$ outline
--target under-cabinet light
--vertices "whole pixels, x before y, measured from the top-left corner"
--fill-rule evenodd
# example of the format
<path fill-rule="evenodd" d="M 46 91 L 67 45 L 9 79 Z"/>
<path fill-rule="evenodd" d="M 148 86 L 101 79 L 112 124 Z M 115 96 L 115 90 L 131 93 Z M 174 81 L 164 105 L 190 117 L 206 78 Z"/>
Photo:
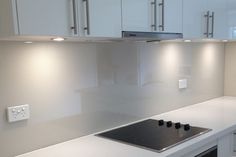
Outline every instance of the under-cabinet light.
<path fill-rule="evenodd" d="M 53 41 L 57 41 L 58 42 L 66 40 L 64 39 L 66 38 L 58 37 L 56 38 L 52 38 Z"/>
<path fill-rule="evenodd" d="M 23 43 L 28 44 L 32 44 L 34 42 L 30 41 L 26 41 Z"/>
<path fill-rule="evenodd" d="M 190 40 L 184 40 L 184 42 L 193 42 Z"/>

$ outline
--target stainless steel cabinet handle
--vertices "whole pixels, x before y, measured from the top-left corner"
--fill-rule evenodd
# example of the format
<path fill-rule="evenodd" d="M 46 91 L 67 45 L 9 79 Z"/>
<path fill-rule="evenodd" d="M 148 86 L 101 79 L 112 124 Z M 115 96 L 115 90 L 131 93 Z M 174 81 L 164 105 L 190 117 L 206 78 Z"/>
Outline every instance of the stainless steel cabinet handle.
<path fill-rule="evenodd" d="M 151 5 L 154 5 L 154 24 L 152 26 L 155 32 L 156 30 L 157 32 L 157 0 L 154 0 L 154 2 L 151 2 Z"/>
<path fill-rule="evenodd" d="M 76 0 L 72 0 L 72 4 L 73 14 L 73 27 L 72 25 L 71 29 L 74 30 L 74 35 L 77 35 L 78 33 L 78 28 L 77 15 Z"/>
<path fill-rule="evenodd" d="M 87 25 L 88 26 L 84 27 L 84 31 L 85 29 L 87 31 L 87 35 L 90 35 L 90 20 L 89 7 L 89 0 L 84 0 L 82 1 L 86 3 L 86 19 Z"/>
<path fill-rule="evenodd" d="M 206 13 L 204 16 L 206 19 L 206 33 L 203 34 L 206 35 L 207 39 L 209 36 L 209 21 L 210 15 L 210 11 L 207 11 L 207 15 Z"/>
<path fill-rule="evenodd" d="M 163 31 L 165 30 L 165 1 L 163 0 L 161 1 L 163 2 L 159 3 L 159 6 L 161 6 L 162 11 L 161 24 L 159 26 L 160 30 Z"/>
<path fill-rule="evenodd" d="M 211 33 L 208 34 L 213 38 L 214 36 L 214 25 L 215 17 L 215 13 L 213 12 L 211 13 L 213 14 L 208 17 L 212 19 L 212 22 L 211 25 L 212 23 L 211 28 Z"/>

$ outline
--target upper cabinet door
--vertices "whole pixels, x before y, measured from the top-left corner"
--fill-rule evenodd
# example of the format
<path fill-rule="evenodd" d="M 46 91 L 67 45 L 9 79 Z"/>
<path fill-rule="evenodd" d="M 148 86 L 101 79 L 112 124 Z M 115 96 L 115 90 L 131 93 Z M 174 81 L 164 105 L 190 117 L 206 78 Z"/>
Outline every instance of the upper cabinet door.
<path fill-rule="evenodd" d="M 226 0 L 227 2 L 227 12 L 226 10 L 227 18 L 227 32 L 228 38 L 226 39 L 236 39 L 236 17 L 235 19 L 236 15 L 236 1 L 234 0 Z"/>
<path fill-rule="evenodd" d="M 227 39 L 229 38 L 228 29 L 228 22 L 227 5 L 227 0 L 207 0 L 208 11 L 210 12 L 209 23 L 209 38 L 222 39 Z"/>
<path fill-rule="evenodd" d="M 17 9 L 18 23 L 19 35 L 57 35 L 68 36 L 72 34 L 73 33 L 71 29 L 72 24 L 71 19 L 71 13 L 72 5 L 71 0 L 16 0 Z"/>
<path fill-rule="evenodd" d="M 181 0 L 157 0 L 158 3 L 156 4 L 157 6 L 157 10 L 156 12 L 154 7 L 154 11 L 157 15 L 157 27 L 158 27 L 157 31 L 164 32 L 182 33 L 183 31 L 183 1 Z M 155 3 L 155 0 L 154 1 Z"/>
<path fill-rule="evenodd" d="M 184 38 L 188 38 L 192 39 L 197 38 L 206 38 L 207 36 L 207 19 L 205 16 L 207 13 L 207 5 L 206 0 L 183 0 L 183 32 Z"/>
<path fill-rule="evenodd" d="M 82 25 L 81 25 L 83 33 L 82 34 L 83 36 L 98 37 L 121 37 L 121 30 L 122 32 L 121 25 L 121 0 L 80 0 L 80 5 L 79 9 L 82 13 L 81 20 Z"/>
<path fill-rule="evenodd" d="M 136 31 L 149 32 L 154 30 L 154 22 L 153 24 L 154 18 L 153 13 L 153 8 L 155 4 L 153 4 L 153 1 L 149 0 L 122 0 L 122 17 L 123 31 Z"/>
<path fill-rule="evenodd" d="M 182 0 L 123 0 L 122 3 L 122 18 L 123 30 L 126 31 L 143 31 L 148 32 L 152 31 L 157 32 L 169 32 L 182 33 Z"/>
<path fill-rule="evenodd" d="M 200 39 L 204 38 L 217 39 L 229 39 L 233 37 L 230 37 L 229 18 L 229 10 L 227 7 L 227 3 L 231 0 L 184 0 L 183 5 L 183 26 L 184 38 L 189 38 L 193 39 L 195 38 Z"/>

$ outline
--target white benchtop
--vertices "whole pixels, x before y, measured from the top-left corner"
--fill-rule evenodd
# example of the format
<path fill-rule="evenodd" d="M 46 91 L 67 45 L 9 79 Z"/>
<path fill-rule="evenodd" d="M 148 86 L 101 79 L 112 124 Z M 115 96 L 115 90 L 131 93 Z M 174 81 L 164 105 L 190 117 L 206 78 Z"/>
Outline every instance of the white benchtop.
<path fill-rule="evenodd" d="M 91 135 L 83 137 L 76 139 L 52 146 L 45 148 L 21 155 L 16 157 L 119 157 L 123 156 L 132 157 L 162 157 L 181 156 L 186 153 L 198 148 L 198 147 L 216 139 L 220 137 L 230 133 L 236 130 L 236 97 L 223 97 L 190 106 L 176 110 L 152 117 L 149 118 L 156 119 L 160 119 L 169 120 L 177 122 L 179 121 L 183 123 L 189 123 L 190 125 L 203 127 L 212 129 L 212 131 L 206 134 L 200 136 L 175 147 L 168 150 L 162 153 L 158 153 L 132 146 L 109 140 Z"/>

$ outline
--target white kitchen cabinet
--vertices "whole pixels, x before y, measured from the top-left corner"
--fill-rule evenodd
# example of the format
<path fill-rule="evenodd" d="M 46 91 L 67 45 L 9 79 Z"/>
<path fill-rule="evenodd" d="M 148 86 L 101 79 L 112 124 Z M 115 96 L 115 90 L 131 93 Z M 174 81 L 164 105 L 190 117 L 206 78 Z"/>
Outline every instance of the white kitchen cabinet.
<path fill-rule="evenodd" d="M 79 10 L 81 14 L 81 22 L 80 29 L 82 32 L 82 36 L 97 37 L 121 37 L 122 32 L 121 27 L 121 0 L 79 0 Z"/>
<path fill-rule="evenodd" d="M 153 16 L 152 9 L 153 5 L 151 0 L 122 0 L 122 25 L 123 23 L 122 29 L 125 31 L 139 31 L 148 32 L 153 31 L 153 23 L 151 23 L 155 20 L 152 20 Z"/>
<path fill-rule="evenodd" d="M 164 0 L 164 15 L 165 16 L 161 17 L 161 15 L 157 16 L 158 18 L 159 16 L 159 25 L 162 25 L 162 19 L 163 18 L 164 18 L 163 23 L 164 21 L 164 27 L 163 31 L 165 32 L 182 33 L 183 31 L 183 1 L 181 0 Z M 162 31 L 160 28 L 159 31 Z M 160 2 L 161 4 L 161 0 L 159 0 Z"/>
<path fill-rule="evenodd" d="M 215 139 L 213 142 L 209 142 L 208 144 L 201 146 L 194 150 L 190 152 L 189 152 L 186 154 L 180 157 L 195 157 L 200 154 L 209 150 L 212 148 L 216 147 L 217 146 L 217 142 Z M 173 155 L 173 156 L 170 157 L 178 157 L 178 154 L 177 156 Z"/>
<path fill-rule="evenodd" d="M 51 1 L 45 0 L 7 0 L 1 0 L 0 5 L 2 11 L 0 17 L 0 29 L 1 36 L 24 35 L 31 35 L 35 36 L 48 35 L 56 35 L 67 36 L 72 35 L 73 31 L 71 29 L 72 24 L 73 24 L 71 19 L 72 15 L 72 5 L 71 0 L 49 0 Z M 4 22 L 7 21 L 7 24 Z"/>
<path fill-rule="evenodd" d="M 232 142 L 233 136 L 232 132 L 231 134 L 226 135 L 218 139 L 218 157 L 232 157 L 233 153 L 232 152 L 232 148 L 233 140 Z"/>
<path fill-rule="evenodd" d="M 227 23 L 227 27 L 228 39 L 236 39 L 236 17 L 235 19 L 236 15 L 236 1 L 234 0 L 227 0 L 227 18 L 228 22 Z"/>
<path fill-rule="evenodd" d="M 210 14 L 210 21 L 209 23 L 210 27 L 209 29 L 210 33 L 209 38 L 222 39 L 227 39 L 228 37 L 227 27 L 228 23 L 227 10 L 227 0 L 207 0 L 207 5 L 208 9 L 211 13 Z"/>
<path fill-rule="evenodd" d="M 232 144 L 232 150 L 233 156 L 236 156 L 236 132 L 233 133 Z"/>
<path fill-rule="evenodd" d="M 40 36 L 77 36 L 105 37 L 121 37 L 121 0 L 49 0 L 1 0 L 0 5 L 0 36 L 4 37 L 11 36 L 19 35 Z"/>
<path fill-rule="evenodd" d="M 192 39 L 197 38 L 205 38 L 207 37 L 205 33 L 207 32 L 207 22 L 206 17 L 203 16 L 207 13 L 207 4 L 206 0 L 183 0 L 183 32 L 184 38 L 188 38 Z"/>
<path fill-rule="evenodd" d="M 71 7 L 71 0 L 20 0 L 16 0 L 18 21 L 19 33 L 21 35 L 59 35 L 66 36 L 71 35 L 72 31 L 71 30 Z"/>
<path fill-rule="evenodd" d="M 233 24 L 229 29 L 229 8 L 227 4 L 233 0 L 184 0 L 183 3 L 183 30 L 184 38 L 188 38 L 193 39 L 195 38 L 200 39 L 204 38 L 223 39 L 230 39 L 233 37 L 231 36 L 230 35 L 230 30 L 233 30 Z M 236 11 L 236 6 L 232 9 Z"/>
<path fill-rule="evenodd" d="M 182 33 L 182 0 L 122 0 L 122 29 L 125 31 L 140 31 L 149 32 L 153 31 L 162 32 L 169 32 Z"/>
<path fill-rule="evenodd" d="M 233 144 L 233 134 L 231 133 L 226 135 L 222 137 L 221 137 L 216 140 L 205 145 L 200 147 L 197 149 L 191 152 L 190 152 L 183 156 L 184 157 L 195 157 L 200 154 L 208 150 L 217 146 L 217 156 L 220 157 L 232 157 L 233 155 L 232 151 L 233 147 L 232 148 Z M 173 157 L 175 157 L 174 155 Z"/>
<path fill-rule="evenodd" d="M 0 3 L 0 36 L 3 37 L 7 37 L 17 35 L 19 35 L 18 24 L 16 5 L 16 1 L 14 0 L 1 0 Z"/>

